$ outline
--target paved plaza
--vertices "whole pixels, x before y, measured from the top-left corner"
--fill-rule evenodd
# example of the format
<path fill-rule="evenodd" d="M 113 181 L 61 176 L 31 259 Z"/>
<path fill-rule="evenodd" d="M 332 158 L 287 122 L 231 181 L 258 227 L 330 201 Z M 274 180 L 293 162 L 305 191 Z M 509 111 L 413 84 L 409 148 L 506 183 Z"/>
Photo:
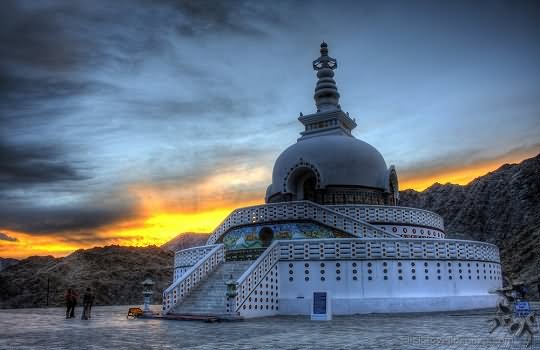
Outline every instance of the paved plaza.
<path fill-rule="evenodd" d="M 330 322 L 311 321 L 306 317 L 280 317 L 253 319 L 241 322 L 208 323 L 193 321 L 179 321 L 148 319 L 126 320 L 127 306 L 94 307 L 92 320 L 63 319 L 64 310 L 60 308 L 0 310 L 0 349 L 28 350 L 33 349 L 183 349 L 344 349 L 525 349 L 525 339 L 513 338 L 501 328 L 492 334 L 488 333 L 489 311 L 403 315 L 372 315 L 336 317 Z M 540 337 L 537 336 L 531 349 L 540 349 Z M 78 308 L 79 317 L 82 309 Z"/>

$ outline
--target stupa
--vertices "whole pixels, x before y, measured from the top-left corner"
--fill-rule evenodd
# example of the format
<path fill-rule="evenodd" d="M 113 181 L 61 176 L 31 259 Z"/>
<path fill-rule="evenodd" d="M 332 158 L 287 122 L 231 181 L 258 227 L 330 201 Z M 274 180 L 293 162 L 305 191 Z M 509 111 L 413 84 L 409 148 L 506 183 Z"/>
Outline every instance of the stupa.
<path fill-rule="evenodd" d="M 488 291 L 502 286 L 501 266 L 498 248 L 492 244 L 446 238 L 443 220 L 438 214 L 425 210 L 399 206 L 398 176 L 394 166 L 388 166 L 377 149 L 351 134 L 357 122 L 341 109 L 334 73 L 338 61 L 328 55 L 328 45 L 323 42 L 320 48 L 320 57 L 312 63 L 318 79 L 314 96 L 317 112 L 297 118 L 305 127 L 298 141 L 281 153 L 274 164 L 271 183 L 265 197 L 266 204 L 236 209 L 211 233 L 206 245 L 178 251 L 175 255 L 173 283 L 163 292 L 163 312 L 200 315 L 230 314 L 247 318 L 277 315 L 306 315 L 329 312 L 335 315 L 463 310 L 496 306 L 496 297 Z"/>

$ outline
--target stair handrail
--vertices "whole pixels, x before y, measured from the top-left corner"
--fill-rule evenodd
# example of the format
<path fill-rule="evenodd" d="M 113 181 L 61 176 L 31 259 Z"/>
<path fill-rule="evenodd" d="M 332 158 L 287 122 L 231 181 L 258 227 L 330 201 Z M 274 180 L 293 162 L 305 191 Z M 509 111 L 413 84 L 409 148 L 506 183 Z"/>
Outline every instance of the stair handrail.
<path fill-rule="evenodd" d="M 223 244 L 216 244 L 212 250 L 210 251 L 194 265 L 183 275 L 176 281 L 169 286 L 163 293 L 163 311 L 167 313 L 188 295 L 191 290 L 220 264 L 224 261 L 225 257 Z"/>
<path fill-rule="evenodd" d="M 260 255 L 258 259 L 253 262 L 250 266 L 237 280 L 237 294 L 235 302 L 235 308 L 238 313 L 241 307 L 259 283 L 280 259 L 279 251 L 281 240 L 276 240 Z"/>

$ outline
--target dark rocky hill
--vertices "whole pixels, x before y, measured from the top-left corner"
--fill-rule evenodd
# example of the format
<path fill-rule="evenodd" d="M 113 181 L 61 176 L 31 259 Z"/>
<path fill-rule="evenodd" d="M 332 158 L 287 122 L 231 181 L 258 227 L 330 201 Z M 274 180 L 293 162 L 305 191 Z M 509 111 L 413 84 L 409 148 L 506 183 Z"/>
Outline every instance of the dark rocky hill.
<path fill-rule="evenodd" d="M 0 260 L 4 268 L 0 270 L 0 308 L 25 307 L 41 307 L 47 305 L 47 282 L 49 286 L 49 306 L 58 306 L 64 304 L 64 291 L 71 286 L 80 294 L 88 287 L 92 288 L 96 294 L 96 304 L 100 305 L 123 304 L 138 305 L 142 303 L 142 282 L 148 275 L 156 282 L 154 300 L 157 304 L 161 302 L 161 292 L 172 282 L 172 274 L 174 251 L 204 244 L 209 234 L 199 233 L 185 233 L 179 235 L 161 247 L 152 246 L 139 248 L 135 247 L 109 246 L 76 251 L 70 255 L 63 258 L 55 258 L 51 256 L 34 256 L 19 261 L 12 259 Z"/>
<path fill-rule="evenodd" d="M 505 164 L 498 169 L 476 179 L 464 186 L 449 184 L 442 185 L 437 183 L 422 192 L 407 190 L 400 192 L 400 205 L 427 209 L 439 213 L 444 219 L 448 238 L 471 239 L 494 243 L 500 247 L 504 273 L 512 279 L 532 279 L 540 273 L 540 154 L 517 164 Z"/>
<path fill-rule="evenodd" d="M 141 283 L 146 276 L 151 276 L 156 283 L 155 288 L 155 301 L 161 302 L 161 291 L 169 285 L 172 279 L 173 253 L 154 246 L 141 248 L 114 246 L 109 246 L 83 250 L 79 250 L 64 258 L 55 258 L 51 256 L 35 256 L 22 260 L 17 264 L 0 271 L 0 307 L 4 308 L 19 307 L 37 307 L 46 306 L 47 300 L 47 281 L 49 285 L 49 306 L 64 305 L 64 292 L 69 287 L 73 287 L 80 295 L 88 287 L 92 288 L 96 294 L 96 304 L 100 305 L 115 304 L 127 304 L 140 305 L 142 301 L 142 287 Z"/>
<path fill-rule="evenodd" d="M 10 266 L 17 264 L 19 261 L 15 259 L 9 258 L 1 258 L 0 256 L 0 271 Z"/>

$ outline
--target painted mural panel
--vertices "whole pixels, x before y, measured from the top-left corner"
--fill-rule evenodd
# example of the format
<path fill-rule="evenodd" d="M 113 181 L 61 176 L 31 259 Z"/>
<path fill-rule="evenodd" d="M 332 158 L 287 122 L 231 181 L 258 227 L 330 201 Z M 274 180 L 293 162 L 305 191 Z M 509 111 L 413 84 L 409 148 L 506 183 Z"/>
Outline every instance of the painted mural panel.
<path fill-rule="evenodd" d="M 306 239 L 329 238 L 350 238 L 351 236 L 336 230 L 313 223 L 291 223 L 263 224 L 243 227 L 231 230 L 223 238 L 223 243 L 228 250 L 261 248 L 268 244 L 268 240 Z"/>

